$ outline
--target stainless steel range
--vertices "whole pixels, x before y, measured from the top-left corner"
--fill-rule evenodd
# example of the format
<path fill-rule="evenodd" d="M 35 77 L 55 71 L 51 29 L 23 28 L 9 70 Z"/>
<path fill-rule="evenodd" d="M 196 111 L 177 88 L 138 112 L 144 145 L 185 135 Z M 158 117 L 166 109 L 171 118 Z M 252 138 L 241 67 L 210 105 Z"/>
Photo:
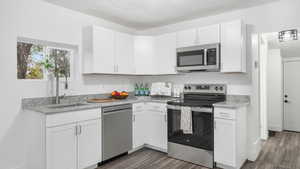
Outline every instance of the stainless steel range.
<path fill-rule="evenodd" d="M 205 84 L 185 84 L 184 89 L 183 98 L 179 100 L 173 101 L 168 102 L 168 156 L 200 165 L 211 168 L 215 167 L 214 166 L 214 161 L 213 157 L 214 147 L 214 131 L 213 108 L 213 104 L 217 102 L 221 102 L 226 100 L 226 85 L 218 84 L 209 85 Z M 188 107 L 191 113 L 191 118 L 190 120 L 192 128 L 192 132 L 186 133 L 182 130 L 181 121 L 183 108 L 185 108 Z"/>

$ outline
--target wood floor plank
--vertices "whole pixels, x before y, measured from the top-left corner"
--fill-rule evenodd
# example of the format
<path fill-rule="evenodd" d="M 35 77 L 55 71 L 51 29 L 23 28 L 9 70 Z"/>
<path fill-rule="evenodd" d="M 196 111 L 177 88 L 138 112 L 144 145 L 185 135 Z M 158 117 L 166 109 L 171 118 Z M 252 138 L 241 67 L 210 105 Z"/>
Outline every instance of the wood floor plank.
<path fill-rule="evenodd" d="M 264 143 L 263 148 L 258 158 L 255 162 L 247 162 L 242 169 L 300 169 L 300 133 L 290 132 L 280 132 L 282 133 L 277 133 L 267 141 Z M 183 161 L 174 159 L 167 156 L 167 154 L 149 149 L 145 148 L 129 155 L 125 156 L 103 165 L 97 168 L 100 169 L 207 169 L 207 168 L 197 165 Z"/>

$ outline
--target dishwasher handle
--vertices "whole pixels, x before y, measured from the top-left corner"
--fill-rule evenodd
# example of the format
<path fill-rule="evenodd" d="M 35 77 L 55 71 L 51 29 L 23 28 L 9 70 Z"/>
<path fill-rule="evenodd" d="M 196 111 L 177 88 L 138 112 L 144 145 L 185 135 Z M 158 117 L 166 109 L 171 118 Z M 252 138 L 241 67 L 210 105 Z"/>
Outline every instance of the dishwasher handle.
<path fill-rule="evenodd" d="M 114 114 L 123 113 L 124 111 L 125 110 L 126 111 L 127 110 L 131 111 L 132 109 L 118 109 L 120 110 L 108 111 L 102 114 L 105 116 Z"/>
<path fill-rule="evenodd" d="M 125 105 L 120 105 L 114 106 L 104 107 L 102 110 L 102 111 L 104 115 L 109 113 L 109 114 L 113 113 L 117 113 L 123 110 L 132 110 L 132 104 L 123 104 Z"/>

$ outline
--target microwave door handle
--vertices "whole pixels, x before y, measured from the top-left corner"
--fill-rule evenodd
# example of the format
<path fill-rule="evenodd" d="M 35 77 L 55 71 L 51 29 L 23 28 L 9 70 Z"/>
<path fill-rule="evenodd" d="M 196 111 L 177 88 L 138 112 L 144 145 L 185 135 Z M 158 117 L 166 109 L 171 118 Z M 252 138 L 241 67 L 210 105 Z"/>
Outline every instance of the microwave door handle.
<path fill-rule="evenodd" d="M 204 64 L 206 67 L 207 63 L 207 49 L 204 49 Z"/>

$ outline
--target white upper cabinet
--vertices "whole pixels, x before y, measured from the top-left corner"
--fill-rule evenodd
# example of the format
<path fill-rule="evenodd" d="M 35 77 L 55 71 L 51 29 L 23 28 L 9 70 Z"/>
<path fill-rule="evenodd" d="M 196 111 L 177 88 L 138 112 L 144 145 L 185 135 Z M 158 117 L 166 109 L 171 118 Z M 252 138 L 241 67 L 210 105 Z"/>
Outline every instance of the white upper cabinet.
<path fill-rule="evenodd" d="M 132 35 L 124 33 L 118 32 L 116 32 L 115 37 L 116 38 L 115 43 L 115 72 L 119 74 L 133 74 L 135 70 L 134 61 L 134 38 Z"/>
<path fill-rule="evenodd" d="M 221 25 L 218 24 L 214 25 L 203 27 L 198 28 L 198 32 L 197 43 L 199 45 L 204 45 L 211 44 L 220 43 L 220 26 Z"/>
<path fill-rule="evenodd" d="M 134 51 L 135 69 L 135 73 L 139 75 L 152 75 L 157 73 L 157 71 L 155 69 L 154 61 L 155 51 L 155 38 L 152 36 L 136 36 L 134 40 Z"/>
<path fill-rule="evenodd" d="M 156 52 L 154 61 L 156 68 L 158 74 L 176 74 L 176 33 L 168 33 L 170 34 L 165 34 L 158 36 L 156 36 L 155 41 L 155 42 L 156 49 L 155 54 Z"/>
<path fill-rule="evenodd" d="M 124 33 L 114 31 L 103 27 L 92 26 L 84 29 L 83 43 L 84 73 L 89 74 L 89 73 L 110 74 L 134 74 L 134 39 L 132 35 Z"/>
<path fill-rule="evenodd" d="M 115 62 L 114 64 L 115 53 L 114 48 L 115 42 L 115 36 L 114 31 L 105 28 L 93 26 L 89 27 L 84 30 L 83 44 L 84 66 L 84 73 L 97 73 L 110 74 L 115 72 L 114 68 Z"/>
<path fill-rule="evenodd" d="M 201 45 L 205 45 L 209 44 L 220 43 L 220 25 L 218 24 L 214 25 L 212 25 L 198 28 L 185 30 L 177 32 L 177 48 L 194 46 Z"/>
<path fill-rule="evenodd" d="M 177 48 L 187 47 L 191 46 L 195 46 L 197 43 L 197 29 L 187 29 L 189 30 L 185 30 L 177 32 Z"/>
<path fill-rule="evenodd" d="M 246 72 L 246 27 L 241 20 L 237 20 L 235 21 L 227 22 L 221 24 L 221 72 L 230 72 L 228 73 L 237 72 Z"/>

